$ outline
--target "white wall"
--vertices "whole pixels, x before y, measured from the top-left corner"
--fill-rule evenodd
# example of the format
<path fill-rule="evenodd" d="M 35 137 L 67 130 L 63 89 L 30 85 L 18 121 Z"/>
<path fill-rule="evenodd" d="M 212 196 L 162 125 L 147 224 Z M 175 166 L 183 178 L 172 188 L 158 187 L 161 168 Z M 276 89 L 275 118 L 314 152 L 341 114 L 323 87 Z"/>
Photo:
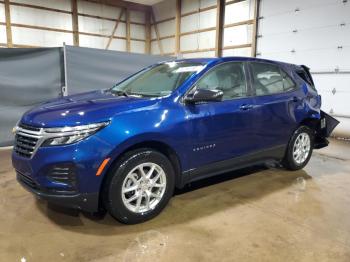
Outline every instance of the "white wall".
<path fill-rule="evenodd" d="M 68 14 L 55 12 L 30 8 L 14 5 L 10 5 L 11 23 L 18 24 L 24 24 L 32 26 L 50 27 L 55 29 L 72 30 L 71 14 Z M 68 33 L 50 31 L 46 30 L 42 30 L 12 26 L 12 39 L 15 44 L 19 45 L 42 46 L 60 46 L 64 42 L 71 45 L 73 41 L 72 34 Z M 55 1 L 53 0 L 48 1 L 32 0 L 13 0 L 12 3 L 20 3 L 36 5 L 68 11 L 70 10 L 70 0 Z"/>
<path fill-rule="evenodd" d="M 185 33 L 191 31 L 204 29 L 214 27 L 215 29 L 216 23 L 216 18 L 217 8 L 202 12 L 201 12 L 187 16 L 181 18 L 181 33 Z M 180 43 L 181 51 L 189 51 L 199 49 L 214 49 L 215 45 L 216 29 L 213 30 L 189 35 L 185 35 L 180 37 Z M 216 0 L 201 0 L 199 1 L 182 1 L 182 5 L 181 12 L 183 14 L 201 9 L 210 6 L 216 5 Z M 184 57 L 211 57 L 215 56 L 215 51 L 205 51 L 207 52 L 190 53 L 184 54 Z"/>
<path fill-rule="evenodd" d="M 254 0 L 248 0 L 232 4 L 226 6 L 225 11 L 225 18 L 224 25 L 228 26 L 227 25 L 244 21 L 251 20 L 254 18 Z M 232 27 L 224 28 L 223 47 L 243 45 L 252 43 L 253 34 L 253 25 L 252 24 L 248 25 L 243 25 Z M 251 56 L 251 47 L 242 47 L 244 48 L 232 49 L 228 49 L 223 51 L 223 56 Z"/>
<path fill-rule="evenodd" d="M 260 12 L 260 16 L 258 33 L 261 37 L 258 38 L 257 51 L 260 57 L 284 61 L 297 64 L 304 64 L 311 68 L 316 87 L 322 96 L 323 105 L 322 106 L 323 110 L 334 115 L 350 117 L 350 73 L 339 74 L 333 74 L 337 70 L 344 72 L 350 72 L 350 2 L 345 2 L 338 0 L 299 0 L 291 1 L 269 0 L 261 0 Z M 347 133 L 350 137 L 350 119 L 340 117 L 341 123 L 337 129 L 339 133 Z"/>
<path fill-rule="evenodd" d="M 7 40 L 6 37 L 6 29 L 5 25 L 0 25 L 0 43 L 5 44 Z M 0 3 L 0 22 L 5 23 L 5 19 L 4 4 Z"/>
<path fill-rule="evenodd" d="M 156 21 L 167 19 L 175 16 L 176 4 L 176 0 L 166 0 L 152 6 Z M 158 29 L 160 37 L 168 36 L 175 34 L 175 20 L 173 20 L 160 23 L 156 24 Z M 161 44 L 163 48 L 163 52 L 170 55 L 170 54 L 175 52 L 175 38 L 173 37 L 167 39 L 161 40 Z M 160 54 L 159 46 L 157 41 L 151 41 L 151 54 Z M 154 25 L 151 28 L 151 39 L 155 40 L 156 36 Z"/>
<path fill-rule="evenodd" d="M 12 35 L 14 46 L 34 46 L 45 47 L 62 46 L 64 42 L 68 45 L 73 45 L 72 23 L 72 19 L 71 10 L 71 0 L 50 0 L 46 1 L 38 0 L 11 0 L 10 3 L 20 3 L 30 5 L 41 6 L 61 10 L 67 13 L 48 10 L 44 10 L 11 4 L 10 9 L 12 28 Z M 121 9 L 117 7 L 78 0 L 78 17 L 80 46 L 105 49 L 108 42 L 109 38 L 115 25 L 115 19 L 119 18 Z M 131 38 L 145 40 L 145 13 L 131 10 L 130 17 L 131 22 L 139 23 L 130 25 Z M 126 51 L 126 33 L 125 12 L 121 19 L 125 21 L 119 23 L 115 36 L 122 38 L 120 39 L 114 39 L 108 49 L 122 51 Z M 131 40 L 131 52 L 145 53 L 145 41 L 141 41 Z M 0 25 L 0 45 L 7 44 L 6 29 L 5 25 Z M 60 30 L 66 30 L 69 32 L 64 32 L 33 28 L 28 28 L 21 26 L 16 26 L 16 24 L 38 27 L 45 27 Z M 5 23 L 5 19 L 4 4 L 0 3 L 0 22 Z M 102 17 L 107 19 L 97 18 Z"/>
<path fill-rule="evenodd" d="M 110 35 L 116 23 L 113 21 L 78 15 L 79 32 L 95 34 L 104 35 Z M 84 1 L 78 1 L 78 13 L 85 14 L 113 19 L 119 18 L 120 13 L 122 9 L 115 7 L 98 4 Z M 107 44 L 109 39 L 107 37 L 95 36 L 80 34 L 79 38 L 79 42 L 80 46 L 86 47 L 99 48 L 104 49 Z M 114 39 L 110 48 L 111 50 L 126 51 L 126 41 L 122 39 Z M 126 22 L 120 22 L 117 29 L 115 36 L 126 37 Z M 125 20 L 125 13 L 122 17 L 123 20 Z"/>
<path fill-rule="evenodd" d="M 183 57 L 211 57 L 215 56 L 216 20 L 217 8 L 215 7 L 208 10 L 181 17 L 181 25 L 180 29 L 182 33 L 198 30 L 213 28 L 209 31 L 184 35 L 180 36 L 180 49 Z M 225 49 L 233 46 L 251 44 L 252 40 L 252 33 L 253 29 L 252 25 L 242 25 L 240 26 L 224 28 L 223 45 L 223 56 L 251 56 L 251 48 L 247 47 L 232 49 Z M 247 0 L 237 3 L 226 5 L 225 12 L 225 19 L 224 23 L 226 26 L 235 23 L 253 19 L 254 14 L 253 10 L 254 0 Z M 157 21 L 175 17 L 176 4 L 176 0 L 166 0 L 153 6 L 154 13 Z M 217 0 L 182 0 L 181 15 L 211 7 L 216 6 Z M 157 24 L 160 37 L 175 35 L 175 19 Z M 170 54 L 175 54 L 175 37 L 165 39 L 161 40 L 162 45 L 165 53 Z M 152 53 L 159 54 L 160 50 L 157 41 L 152 41 Z M 152 39 L 155 40 L 156 38 L 154 27 L 152 25 Z"/>
<path fill-rule="evenodd" d="M 18 46 L 62 46 L 63 42 L 73 45 L 72 24 L 72 18 L 70 13 L 61 13 L 48 10 L 42 10 L 15 5 L 11 5 L 11 22 L 17 24 L 52 28 L 58 30 L 66 30 L 66 32 L 28 28 L 12 25 L 13 43 Z M 181 32 L 183 33 L 211 28 L 211 31 L 182 35 L 180 39 L 181 50 L 184 57 L 191 57 L 214 56 L 216 29 L 216 0 L 182 0 L 181 14 L 184 14 L 210 7 L 208 10 L 185 16 L 181 18 Z M 121 8 L 79 0 L 78 1 L 78 19 L 80 35 L 79 40 L 81 47 L 105 48 L 108 42 L 108 37 L 111 33 L 115 24 L 115 19 L 119 17 Z M 228 56 L 235 55 L 250 56 L 251 50 L 249 46 L 238 49 L 227 49 L 232 46 L 250 44 L 252 37 L 252 25 L 243 25 L 224 29 L 223 46 L 224 46 L 223 55 Z M 131 42 L 131 52 L 145 53 L 145 41 L 136 41 L 146 39 L 145 16 L 144 12 L 131 11 L 130 16 L 132 21 L 140 24 L 131 24 L 131 38 L 135 38 Z M 227 5 L 225 13 L 225 26 L 253 18 L 253 0 L 246 0 L 241 2 Z M 175 53 L 175 19 L 157 24 L 160 37 L 173 36 L 161 40 L 164 53 L 170 55 Z M 12 3 L 20 3 L 57 9 L 67 12 L 71 12 L 71 0 L 50 0 L 46 1 L 36 0 L 11 0 Z M 175 17 L 176 0 L 165 0 L 153 6 L 155 16 L 157 21 Z M 122 51 L 126 51 L 126 31 L 125 14 L 122 18 L 123 22 L 119 23 L 116 35 L 120 39 L 113 39 L 110 49 Z M 0 25 L 0 45 L 6 44 L 6 31 L 4 25 Z M 152 54 L 160 54 L 158 42 L 153 40 L 151 46 Z M 0 22 L 5 23 L 4 5 L 0 2 Z M 152 39 L 157 39 L 153 25 L 151 31 Z M 108 19 L 101 19 L 97 17 L 104 17 Z"/>

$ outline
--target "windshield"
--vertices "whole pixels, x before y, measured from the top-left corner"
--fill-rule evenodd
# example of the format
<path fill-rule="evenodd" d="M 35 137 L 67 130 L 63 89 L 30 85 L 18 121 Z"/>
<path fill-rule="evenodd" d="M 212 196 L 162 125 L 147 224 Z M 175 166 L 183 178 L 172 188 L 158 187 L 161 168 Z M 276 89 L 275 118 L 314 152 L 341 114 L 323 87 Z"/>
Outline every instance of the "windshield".
<path fill-rule="evenodd" d="M 126 80 L 116 85 L 112 88 L 112 92 L 119 93 L 126 96 L 130 95 L 149 96 L 165 96 L 171 94 L 173 90 L 177 89 L 182 83 L 192 75 L 200 71 L 204 68 L 205 64 L 198 63 L 180 62 L 169 62 L 161 64 L 155 66 L 144 70 L 138 73 Z"/>

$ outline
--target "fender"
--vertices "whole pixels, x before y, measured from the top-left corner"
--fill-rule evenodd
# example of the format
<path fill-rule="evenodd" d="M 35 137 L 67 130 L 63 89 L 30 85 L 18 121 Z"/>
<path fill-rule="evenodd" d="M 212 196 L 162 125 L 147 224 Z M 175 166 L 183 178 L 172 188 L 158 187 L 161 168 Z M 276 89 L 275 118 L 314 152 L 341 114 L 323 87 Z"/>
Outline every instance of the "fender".
<path fill-rule="evenodd" d="M 130 148 L 138 144 L 144 143 L 147 142 L 158 142 L 166 145 L 174 151 L 177 156 L 181 156 L 180 155 L 178 151 L 177 153 L 176 146 L 172 144 L 169 144 L 170 139 L 169 138 L 167 139 L 163 134 L 157 133 L 142 133 L 144 134 L 139 134 L 129 138 L 125 141 L 124 141 L 120 144 L 115 146 L 115 148 L 110 154 L 111 158 L 111 162 L 113 162 L 119 157 L 126 151 Z"/>

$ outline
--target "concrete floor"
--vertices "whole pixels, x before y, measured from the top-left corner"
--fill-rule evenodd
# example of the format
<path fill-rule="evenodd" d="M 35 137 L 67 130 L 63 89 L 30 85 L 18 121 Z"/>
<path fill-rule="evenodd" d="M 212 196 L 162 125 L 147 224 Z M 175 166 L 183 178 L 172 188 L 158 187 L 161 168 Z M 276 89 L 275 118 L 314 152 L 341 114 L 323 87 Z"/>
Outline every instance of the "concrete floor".
<path fill-rule="evenodd" d="M 122 225 L 115 221 L 108 215 L 103 218 L 92 218 L 85 214 L 60 210 L 36 199 L 15 181 L 15 174 L 10 165 L 9 151 L 0 151 L 0 261 L 168 261 L 314 261 L 350 261 L 350 144 L 333 140 L 328 148 L 315 152 L 308 166 L 303 170 L 296 172 L 256 167 L 230 173 L 193 184 L 178 192 L 160 216 L 144 224 L 129 226 Z"/>

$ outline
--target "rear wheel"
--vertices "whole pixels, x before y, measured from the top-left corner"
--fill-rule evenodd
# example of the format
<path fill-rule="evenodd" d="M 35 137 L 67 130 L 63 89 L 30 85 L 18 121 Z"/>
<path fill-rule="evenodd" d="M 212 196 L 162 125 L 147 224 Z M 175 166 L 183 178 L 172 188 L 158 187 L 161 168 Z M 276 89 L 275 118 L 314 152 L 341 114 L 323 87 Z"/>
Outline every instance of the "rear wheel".
<path fill-rule="evenodd" d="M 116 166 L 109 175 L 104 186 L 104 205 L 110 214 L 119 221 L 126 224 L 133 224 L 143 222 L 148 220 L 159 214 L 166 205 L 173 194 L 175 182 L 174 177 L 174 172 L 171 164 L 167 157 L 160 153 L 151 149 L 139 149 L 126 154 Z"/>
<path fill-rule="evenodd" d="M 289 142 L 284 159 L 283 159 L 282 163 L 284 167 L 290 170 L 295 170 L 302 169 L 307 164 L 311 157 L 313 149 L 314 142 L 314 138 L 313 131 L 309 128 L 305 126 L 301 126 L 294 132 Z"/>

